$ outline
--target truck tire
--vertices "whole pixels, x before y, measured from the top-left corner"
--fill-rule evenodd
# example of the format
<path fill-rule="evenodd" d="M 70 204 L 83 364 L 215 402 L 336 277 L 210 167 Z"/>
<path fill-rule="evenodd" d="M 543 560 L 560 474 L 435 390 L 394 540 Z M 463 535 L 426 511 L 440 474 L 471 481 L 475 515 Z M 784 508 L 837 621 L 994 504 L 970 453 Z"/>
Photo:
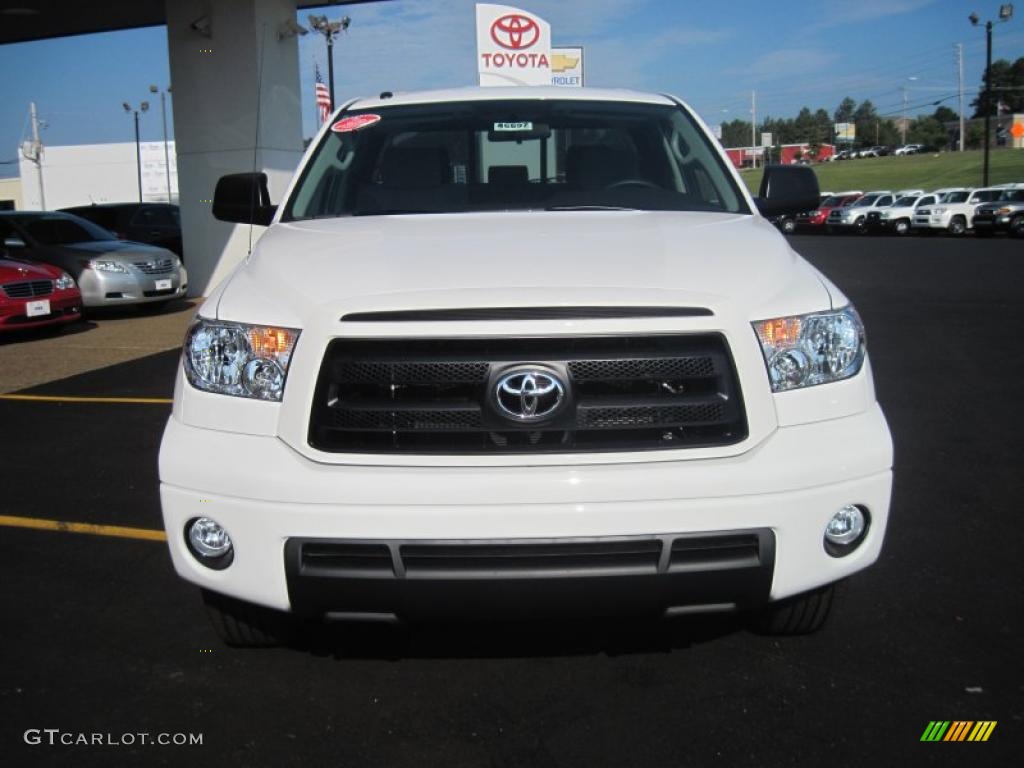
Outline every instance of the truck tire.
<path fill-rule="evenodd" d="M 952 218 L 948 226 L 947 230 L 950 235 L 959 236 L 963 235 L 966 231 L 967 227 L 965 217 L 961 215 L 957 215 Z"/>
<path fill-rule="evenodd" d="M 894 233 L 899 236 L 904 236 L 910 233 L 910 222 L 906 219 L 898 219 L 894 225 Z"/>
<path fill-rule="evenodd" d="M 868 234 L 868 230 L 867 221 L 866 217 L 862 216 L 855 221 L 854 226 L 854 232 L 859 235 L 864 235 Z"/>
<path fill-rule="evenodd" d="M 202 589 L 202 596 L 210 622 L 220 638 L 225 644 L 235 647 L 269 647 L 282 644 L 293 636 L 294 627 L 292 618 L 286 614 L 239 600 L 208 590 Z"/>
<path fill-rule="evenodd" d="M 833 601 L 835 588 L 833 583 L 811 591 L 769 604 L 757 612 L 752 618 L 752 629 L 760 634 L 773 635 L 800 635 L 813 633 L 823 626 L 829 614 Z"/>
<path fill-rule="evenodd" d="M 1011 221 L 1009 227 L 1009 231 L 1012 236 L 1019 238 L 1024 238 L 1024 215 L 1016 215 Z"/>

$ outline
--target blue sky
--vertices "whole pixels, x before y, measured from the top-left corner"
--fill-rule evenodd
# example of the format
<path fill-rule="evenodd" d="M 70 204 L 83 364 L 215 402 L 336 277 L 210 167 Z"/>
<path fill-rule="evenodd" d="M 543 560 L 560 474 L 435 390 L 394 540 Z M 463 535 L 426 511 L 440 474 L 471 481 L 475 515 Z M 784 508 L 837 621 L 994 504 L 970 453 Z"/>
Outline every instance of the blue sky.
<path fill-rule="evenodd" d="M 673 92 L 693 104 L 709 123 L 749 117 L 750 90 L 758 90 L 758 116 L 792 117 L 802 105 L 832 111 L 844 95 L 871 99 L 882 113 L 900 113 L 903 85 L 909 85 L 909 103 L 931 112 L 930 102 L 956 93 L 954 43 L 964 43 L 966 88 L 976 89 L 984 64 L 984 30 L 971 27 L 966 17 L 974 9 L 985 19 L 998 14 L 999 0 L 844 0 L 839 3 L 738 0 L 722 3 L 681 0 L 525 0 L 517 5 L 545 17 L 551 24 L 554 44 L 584 44 L 588 84 Z M 47 124 L 43 143 L 54 145 L 125 141 L 133 139 L 132 123 L 120 104 L 149 99 L 155 108 L 142 121 L 142 140 L 162 138 L 158 101 L 148 93 L 149 84 L 168 85 L 166 30 L 161 27 L 0 46 L 0 162 L 16 158 L 19 143 L 28 133 L 28 103 L 34 100 Z M 328 9 L 329 16 L 351 15 L 352 26 L 334 49 L 337 99 L 376 92 L 475 84 L 474 0 L 394 0 L 382 3 Z M 313 131 L 313 61 L 327 65 L 323 38 L 310 33 L 299 41 L 305 135 Z M 1018 16 L 996 27 L 994 58 L 1024 56 L 1024 3 L 1018 3 Z M 16 175 L 16 166 L 0 164 L 0 176 Z M 297 17 L 305 25 L 308 10 Z M 956 98 L 942 102 L 956 108 Z"/>

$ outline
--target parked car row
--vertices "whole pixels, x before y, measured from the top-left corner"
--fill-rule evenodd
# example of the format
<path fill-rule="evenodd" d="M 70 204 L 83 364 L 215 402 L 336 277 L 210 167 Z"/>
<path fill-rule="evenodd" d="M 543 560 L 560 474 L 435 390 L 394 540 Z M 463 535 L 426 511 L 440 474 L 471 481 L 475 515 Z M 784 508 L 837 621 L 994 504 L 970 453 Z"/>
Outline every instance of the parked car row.
<path fill-rule="evenodd" d="M 776 223 L 783 232 L 826 232 L 830 234 L 853 233 L 929 234 L 939 232 L 959 236 L 971 231 L 984 237 L 1002 231 L 1017 237 L 1024 237 L 1024 184 L 1005 184 L 984 188 L 943 188 L 928 192 L 919 189 L 862 191 L 854 190 L 824 195 L 818 209 L 791 217 L 776 219 Z"/>
<path fill-rule="evenodd" d="M 843 149 L 826 159 L 830 161 L 836 161 L 863 158 L 889 156 L 904 156 L 923 153 L 938 152 L 939 148 L 933 145 L 921 144 L 907 144 L 896 148 L 879 145 L 864 147 L 857 149 Z"/>
<path fill-rule="evenodd" d="M 84 310 L 101 307 L 163 303 L 186 295 L 188 284 L 187 272 L 178 256 L 164 248 L 119 239 L 115 234 L 80 217 L 61 212 L 2 211 L 0 218 L 0 330 L 64 323 L 80 318 Z"/>

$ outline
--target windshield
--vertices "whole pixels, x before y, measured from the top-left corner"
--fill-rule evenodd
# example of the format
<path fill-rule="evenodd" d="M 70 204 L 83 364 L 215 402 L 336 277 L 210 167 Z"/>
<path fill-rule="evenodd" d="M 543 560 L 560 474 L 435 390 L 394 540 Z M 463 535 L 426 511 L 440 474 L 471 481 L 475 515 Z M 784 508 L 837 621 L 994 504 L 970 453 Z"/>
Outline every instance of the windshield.
<path fill-rule="evenodd" d="M 116 240 L 115 235 L 99 226 L 79 217 L 67 215 L 44 215 L 20 218 L 18 222 L 31 238 L 43 245 L 62 245 L 82 242 Z"/>
<path fill-rule="evenodd" d="M 966 201 L 970 193 L 966 191 L 961 192 L 952 192 L 948 193 L 943 197 L 942 202 L 947 203 L 958 203 Z"/>
<path fill-rule="evenodd" d="M 837 196 L 830 196 L 820 203 L 820 207 L 837 207 L 841 205 L 844 199 L 843 197 Z"/>
<path fill-rule="evenodd" d="M 906 196 L 900 198 L 893 203 L 893 207 L 908 207 L 913 206 L 918 199 L 918 196 Z"/>
<path fill-rule="evenodd" d="M 853 203 L 851 207 L 859 207 L 870 206 L 880 197 L 877 195 L 865 195 Z"/>
<path fill-rule="evenodd" d="M 1024 201 L 1024 189 L 1017 189 L 1013 190 L 1005 190 L 999 198 L 1000 201 Z"/>
<path fill-rule="evenodd" d="M 283 220 L 344 216 L 526 209 L 580 210 L 610 208 L 689 211 L 750 212 L 721 156 L 691 117 L 679 106 L 569 100 L 503 100 L 399 106 L 343 113 L 334 130 L 328 130 L 305 169 L 283 213 Z"/>

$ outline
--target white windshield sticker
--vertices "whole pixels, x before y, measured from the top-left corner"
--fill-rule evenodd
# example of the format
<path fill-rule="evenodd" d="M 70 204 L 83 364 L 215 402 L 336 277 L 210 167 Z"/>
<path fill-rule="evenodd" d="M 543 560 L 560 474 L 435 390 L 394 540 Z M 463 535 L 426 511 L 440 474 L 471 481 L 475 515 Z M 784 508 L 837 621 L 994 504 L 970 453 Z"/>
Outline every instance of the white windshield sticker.
<path fill-rule="evenodd" d="M 497 132 L 515 132 L 530 131 L 534 128 L 532 122 L 527 122 L 522 121 L 518 122 L 498 122 L 494 123 L 493 130 Z"/>

